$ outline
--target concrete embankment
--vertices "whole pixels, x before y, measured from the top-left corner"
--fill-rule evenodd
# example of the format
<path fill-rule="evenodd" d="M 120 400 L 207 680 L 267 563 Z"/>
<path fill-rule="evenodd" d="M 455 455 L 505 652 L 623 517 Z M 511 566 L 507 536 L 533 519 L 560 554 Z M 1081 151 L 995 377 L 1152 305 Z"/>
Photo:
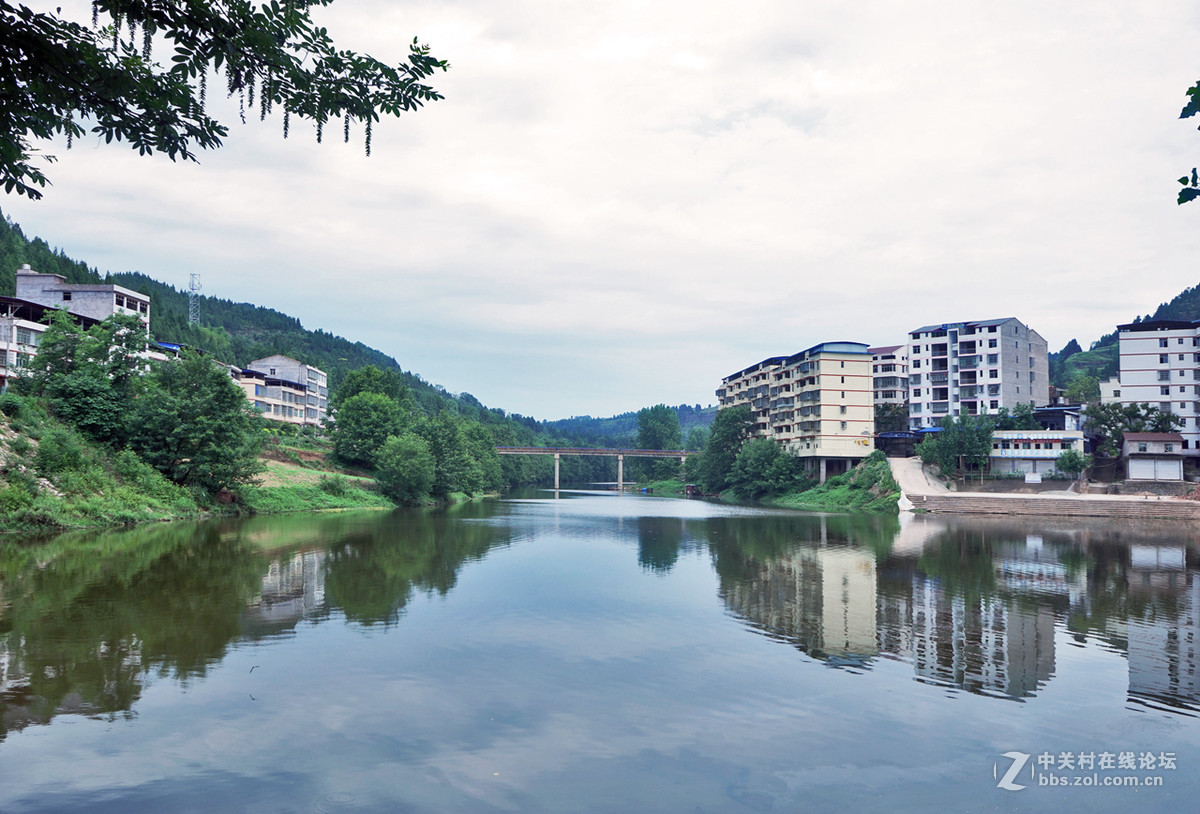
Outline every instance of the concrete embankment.
<path fill-rule="evenodd" d="M 1026 515 L 1134 519 L 1168 519 L 1200 522 L 1200 502 L 1169 497 L 1047 494 L 1007 494 L 951 492 L 928 476 L 918 459 L 888 459 L 903 494 L 901 508 L 938 513 L 1005 515 Z"/>
<path fill-rule="evenodd" d="M 1098 517 L 1128 519 L 1174 519 L 1200 522 L 1200 502 L 1169 498 L 1127 498 L 1079 496 L 1008 495 L 960 493 L 947 493 L 934 495 L 909 495 L 914 510 L 938 513 L 986 514 L 997 515 L 1045 515 L 1079 517 Z"/>

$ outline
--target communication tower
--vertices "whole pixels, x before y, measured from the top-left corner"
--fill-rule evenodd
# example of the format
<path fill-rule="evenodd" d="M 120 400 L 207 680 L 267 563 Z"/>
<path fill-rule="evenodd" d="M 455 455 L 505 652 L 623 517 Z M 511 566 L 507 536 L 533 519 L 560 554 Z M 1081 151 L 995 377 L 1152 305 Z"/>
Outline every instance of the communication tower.
<path fill-rule="evenodd" d="M 199 323 L 199 293 L 202 287 L 200 279 L 200 274 L 196 273 L 190 274 L 189 295 L 189 325 L 194 325 Z"/>

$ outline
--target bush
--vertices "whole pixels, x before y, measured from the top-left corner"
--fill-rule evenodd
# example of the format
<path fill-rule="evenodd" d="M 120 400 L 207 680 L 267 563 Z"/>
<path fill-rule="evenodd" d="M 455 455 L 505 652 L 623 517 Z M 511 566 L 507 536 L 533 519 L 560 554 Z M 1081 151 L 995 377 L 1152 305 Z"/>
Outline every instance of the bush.
<path fill-rule="evenodd" d="M 322 491 L 333 496 L 342 497 L 348 493 L 349 487 L 346 478 L 338 475 L 321 476 L 317 487 Z"/>
<path fill-rule="evenodd" d="M 20 414 L 25 405 L 25 401 L 24 397 L 11 393 L 7 393 L 0 394 L 0 412 L 7 416 L 12 417 L 16 416 Z"/>
<path fill-rule="evenodd" d="M 35 466 L 40 474 L 47 477 L 69 470 L 80 469 L 84 460 L 84 447 L 79 437 L 69 431 L 61 429 L 54 429 L 46 433 L 40 441 L 35 460 Z"/>

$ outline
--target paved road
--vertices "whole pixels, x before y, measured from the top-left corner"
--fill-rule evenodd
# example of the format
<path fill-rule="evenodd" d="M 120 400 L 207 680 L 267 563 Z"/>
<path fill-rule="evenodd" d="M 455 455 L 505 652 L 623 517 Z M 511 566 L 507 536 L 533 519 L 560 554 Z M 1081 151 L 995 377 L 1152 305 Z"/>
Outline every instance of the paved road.
<path fill-rule="evenodd" d="M 905 496 L 944 494 L 949 492 L 946 486 L 940 481 L 927 474 L 920 459 L 912 456 L 912 458 L 888 458 L 888 462 L 892 470 L 893 475 Z"/>

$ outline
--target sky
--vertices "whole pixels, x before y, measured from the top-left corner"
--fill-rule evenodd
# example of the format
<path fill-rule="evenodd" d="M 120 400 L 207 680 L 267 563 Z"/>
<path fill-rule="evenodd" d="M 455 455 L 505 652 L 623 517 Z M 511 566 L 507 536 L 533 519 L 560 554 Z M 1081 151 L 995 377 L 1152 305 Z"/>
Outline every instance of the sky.
<path fill-rule="evenodd" d="M 339 45 L 396 63 L 416 36 L 452 66 L 433 80 L 446 99 L 375 126 L 369 159 L 358 133 L 316 144 L 314 129 L 294 120 L 285 141 L 279 116 L 239 124 L 234 104 L 210 98 L 210 111 L 231 125 L 225 145 L 189 165 L 86 139 L 44 147 L 58 158 L 41 202 L 5 195 L 0 208 L 26 231 L 105 272 L 140 271 L 182 289 L 199 272 L 205 294 L 274 308 L 318 328 L 382 350 L 425 379 L 506 410 L 545 419 L 611 415 L 659 403 L 711 404 L 722 377 L 762 360 L 835 340 L 899 345 L 910 329 L 927 324 L 1015 316 L 1043 334 L 1053 352 L 1075 337 L 1083 346 L 1199 282 L 1200 203 L 1176 206 L 1177 179 L 1200 162 L 1199 120 L 1178 120 L 1186 89 L 1199 78 L 1200 7 L 1180 0 L 1056 2 L 758 0 L 730 3 L 425 0 L 339 0 L 313 14 Z M 87 4 L 68 0 L 63 12 L 90 20 Z"/>

